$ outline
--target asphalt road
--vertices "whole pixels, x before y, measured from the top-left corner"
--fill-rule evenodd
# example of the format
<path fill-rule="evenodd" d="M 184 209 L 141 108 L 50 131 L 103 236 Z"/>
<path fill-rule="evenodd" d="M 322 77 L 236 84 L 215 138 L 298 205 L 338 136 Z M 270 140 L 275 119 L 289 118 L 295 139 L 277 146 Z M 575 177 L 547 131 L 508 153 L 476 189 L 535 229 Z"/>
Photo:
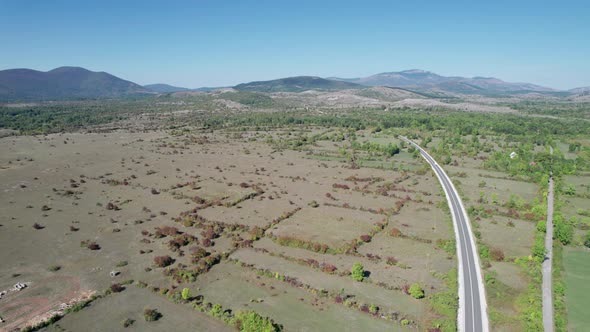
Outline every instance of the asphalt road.
<path fill-rule="evenodd" d="M 480 269 L 479 258 L 475 244 L 468 217 L 458 194 L 450 179 L 444 171 L 432 157 L 423 149 L 412 141 L 404 137 L 400 137 L 407 142 L 413 145 L 420 151 L 422 156 L 431 166 L 438 178 L 445 192 L 453 220 L 456 238 L 459 269 L 458 268 L 459 290 L 459 299 L 458 326 L 459 331 L 479 332 L 481 331 L 485 332 L 489 331 L 488 318 L 487 316 L 485 292 Z"/>

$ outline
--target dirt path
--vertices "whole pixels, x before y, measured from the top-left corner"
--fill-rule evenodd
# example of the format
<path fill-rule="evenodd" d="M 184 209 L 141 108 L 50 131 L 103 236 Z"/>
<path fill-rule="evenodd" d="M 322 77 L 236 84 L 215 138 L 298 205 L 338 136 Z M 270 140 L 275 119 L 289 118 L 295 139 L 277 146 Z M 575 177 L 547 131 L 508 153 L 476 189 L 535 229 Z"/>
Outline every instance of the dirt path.
<path fill-rule="evenodd" d="M 552 260 L 553 238 L 553 215 L 554 193 L 554 185 L 552 176 L 549 180 L 549 186 L 547 198 L 547 210 L 546 233 L 545 242 L 546 254 L 545 259 L 542 265 L 542 302 L 543 318 L 544 332 L 554 332 L 553 304 L 552 299 Z M 551 155 L 554 149 L 550 148 Z"/>

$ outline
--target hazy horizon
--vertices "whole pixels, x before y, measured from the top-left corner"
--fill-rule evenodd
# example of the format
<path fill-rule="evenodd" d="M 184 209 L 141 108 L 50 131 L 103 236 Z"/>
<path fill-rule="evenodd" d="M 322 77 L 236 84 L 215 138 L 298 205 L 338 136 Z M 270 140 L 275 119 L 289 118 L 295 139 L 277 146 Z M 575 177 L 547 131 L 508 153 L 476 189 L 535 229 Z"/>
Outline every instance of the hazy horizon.
<path fill-rule="evenodd" d="M 69 1 L 54 3 L 19 1 L 0 1 L 0 29 L 5 32 L 0 38 L 4 50 L 0 54 L 0 69 L 25 68 L 45 71 L 62 66 L 79 66 L 95 71 L 103 71 L 143 85 L 161 83 L 190 88 L 209 86 L 229 86 L 245 82 L 304 75 L 327 77 L 362 77 L 384 72 L 399 71 L 417 68 L 448 76 L 477 76 L 494 77 L 510 82 L 526 82 L 557 89 L 568 89 L 590 85 L 590 46 L 587 42 L 587 27 L 590 16 L 583 1 L 571 1 L 566 4 L 546 4 L 542 6 L 532 1 L 473 4 L 452 4 L 427 1 L 415 3 L 368 2 L 361 4 L 347 4 L 340 2 L 281 4 L 270 2 L 208 3 L 178 2 L 166 6 L 154 3 L 105 1 L 98 4 L 88 4 Z"/>

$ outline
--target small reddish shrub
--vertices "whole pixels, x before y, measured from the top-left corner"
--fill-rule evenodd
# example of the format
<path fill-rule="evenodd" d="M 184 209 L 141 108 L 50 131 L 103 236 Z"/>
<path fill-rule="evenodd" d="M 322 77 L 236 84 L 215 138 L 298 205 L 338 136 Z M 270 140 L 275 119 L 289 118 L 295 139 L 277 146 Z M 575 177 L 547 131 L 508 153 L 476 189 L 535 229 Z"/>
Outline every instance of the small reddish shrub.
<path fill-rule="evenodd" d="M 389 256 L 388 258 L 387 256 L 386 263 L 389 265 L 396 265 L 398 261 L 395 257 L 391 256 Z"/>
<path fill-rule="evenodd" d="M 330 264 L 324 263 L 322 266 L 322 271 L 328 273 L 334 273 L 337 269 L 337 267 L 335 266 Z"/>
<path fill-rule="evenodd" d="M 158 256 L 154 257 L 154 262 L 157 267 L 165 267 L 171 265 L 173 262 L 174 264 L 174 259 L 172 257 L 165 255 L 167 256 Z"/>
<path fill-rule="evenodd" d="M 111 202 L 110 202 L 108 203 L 107 204 L 106 209 L 109 210 L 113 210 L 117 211 L 121 209 L 118 206 Z"/>
<path fill-rule="evenodd" d="M 86 247 L 91 250 L 98 250 L 102 248 L 95 242 L 90 242 L 88 243 L 87 243 Z"/>
<path fill-rule="evenodd" d="M 334 183 L 332 187 L 334 188 L 343 189 L 347 190 L 351 188 L 348 185 L 344 184 L 340 184 Z"/>
<path fill-rule="evenodd" d="M 173 236 L 181 233 L 179 231 L 176 227 L 168 226 L 164 226 L 162 227 L 157 227 L 154 236 L 155 234 L 156 238 L 159 238 L 167 236 Z"/>
<path fill-rule="evenodd" d="M 116 283 L 110 286 L 110 290 L 115 293 L 118 293 L 124 290 L 126 288 L 120 284 Z"/>
<path fill-rule="evenodd" d="M 401 231 L 397 228 L 393 227 L 395 228 L 393 228 L 389 231 L 389 235 L 392 237 L 400 237 L 402 235 Z"/>
<path fill-rule="evenodd" d="M 504 253 L 502 250 L 498 248 L 495 248 L 490 250 L 490 258 L 495 261 L 503 261 L 505 257 Z"/>
<path fill-rule="evenodd" d="M 401 289 L 404 293 L 408 295 L 410 294 L 409 289 L 410 289 L 410 285 L 406 284 L 404 284 L 401 288 Z"/>
<path fill-rule="evenodd" d="M 360 235 L 360 240 L 366 243 L 371 241 L 372 237 L 369 235 L 364 234 L 366 235 Z"/>
<path fill-rule="evenodd" d="M 201 234 L 204 239 L 213 239 L 217 237 L 217 235 L 213 227 L 208 227 L 208 228 L 202 231 Z"/>

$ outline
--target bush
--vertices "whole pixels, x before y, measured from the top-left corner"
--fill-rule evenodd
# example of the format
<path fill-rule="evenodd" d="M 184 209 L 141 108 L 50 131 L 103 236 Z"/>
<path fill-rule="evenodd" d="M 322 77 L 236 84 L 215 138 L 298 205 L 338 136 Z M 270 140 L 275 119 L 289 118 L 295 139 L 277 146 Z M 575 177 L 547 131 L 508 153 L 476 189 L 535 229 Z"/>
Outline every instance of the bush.
<path fill-rule="evenodd" d="M 584 242 L 584 246 L 588 247 L 589 249 L 590 247 L 590 233 L 589 231 L 586 235 Z"/>
<path fill-rule="evenodd" d="M 562 220 L 561 219 L 563 218 L 556 218 L 555 229 L 555 237 L 564 245 L 568 245 L 573 239 L 573 226 L 569 224 Z"/>
<path fill-rule="evenodd" d="M 399 229 L 394 227 L 390 230 L 389 235 L 393 237 L 401 237 L 402 234 L 400 230 Z"/>
<path fill-rule="evenodd" d="M 174 263 L 174 259 L 171 257 L 167 255 L 165 256 L 157 256 L 154 258 L 154 262 L 157 267 L 166 267 Z"/>
<path fill-rule="evenodd" d="M 159 320 L 162 316 L 162 314 L 155 309 L 146 308 L 144 311 L 144 317 L 146 321 L 155 321 Z"/>
<path fill-rule="evenodd" d="M 395 265 L 399 262 L 398 261 L 395 257 L 391 256 L 389 256 L 388 258 L 387 256 L 386 263 L 389 265 Z"/>
<path fill-rule="evenodd" d="M 364 268 L 362 264 L 358 262 L 357 262 L 355 263 L 354 263 L 351 271 L 351 275 L 352 279 L 356 281 L 361 282 L 364 280 L 364 275 L 365 273 Z"/>
<path fill-rule="evenodd" d="M 55 272 L 61 269 L 61 266 L 57 265 L 51 265 L 53 266 L 49 266 L 48 269 L 49 271 L 54 272 Z"/>
<path fill-rule="evenodd" d="M 235 316 L 233 321 L 238 330 L 242 332 L 275 332 L 282 331 L 282 326 L 275 324 L 271 319 L 267 318 L 261 316 L 255 312 L 251 311 L 238 311 Z"/>
<path fill-rule="evenodd" d="M 505 257 L 504 253 L 501 249 L 497 248 L 494 248 L 490 250 L 490 258 L 495 261 L 503 261 Z"/>
<path fill-rule="evenodd" d="M 218 318 L 222 317 L 223 313 L 223 309 L 221 305 L 219 304 L 215 304 L 211 309 L 209 312 L 211 315 L 212 316 Z"/>
<path fill-rule="evenodd" d="M 360 238 L 361 241 L 367 243 L 371 241 L 372 237 L 369 235 L 361 235 Z"/>
<path fill-rule="evenodd" d="M 325 263 L 323 263 L 321 267 L 322 271 L 328 273 L 334 273 L 337 269 L 337 267 L 331 264 Z"/>
<path fill-rule="evenodd" d="M 409 289 L 409 294 L 416 299 L 420 299 L 425 297 L 425 295 L 424 291 L 420 285 L 416 283 L 415 283 L 411 285 Z"/>
<path fill-rule="evenodd" d="M 98 250 L 101 248 L 96 242 L 88 240 L 84 240 L 86 241 L 81 241 L 81 246 L 84 247 L 85 247 L 91 250 Z"/>
<path fill-rule="evenodd" d="M 132 324 L 136 321 L 130 318 L 128 318 L 126 319 L 122 322 L 123 327 L 127 328 L 128 327 L 132 325 Z"/>
<path fill-rule="evenodd" d="M 189 288 L 184 288 L 182 291 L 181 296 L 182 294 L 182 299 L 186 301 L 190 300 L 191 296 L 191 293 Z"/>
<path fill-rule="evenodd" d="M 114 293 L 118 293 L 123 291 L 126 288 L 120 284 L 116 283 L 110 286 L 110 290 Z"/>
<path fill-rule="evenodd" d="M 118 267 L 122 267 L 128 265 L 128 262 L 126 261 L 121 261 L 117 263 L 116 266 Z"/>
<path fill-rule="evenodd" d="M 33 226 L 34 229 L 39 230 L 45 228 L 45 227 L 37 223 L 34 223 Z"/>

